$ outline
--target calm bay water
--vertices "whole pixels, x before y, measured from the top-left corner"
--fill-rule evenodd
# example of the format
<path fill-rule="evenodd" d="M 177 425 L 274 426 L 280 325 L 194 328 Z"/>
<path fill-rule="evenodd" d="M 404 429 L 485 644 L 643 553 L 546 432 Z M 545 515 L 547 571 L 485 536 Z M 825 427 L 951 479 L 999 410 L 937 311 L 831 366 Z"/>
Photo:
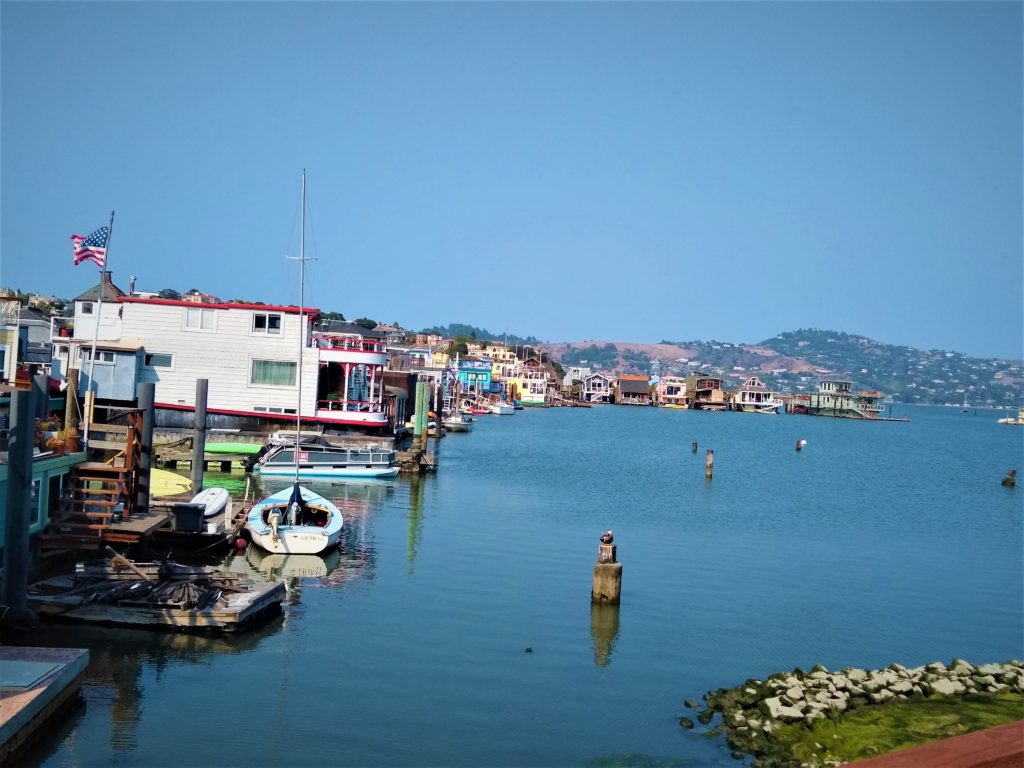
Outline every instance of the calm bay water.
<path fill-rule="evenodd" d="M 282 618 L 241 638 L 210 638 L 71 626 L 46 626 L 33 643 L 90 647 L 92 660 L 82 705 L 28 755 L 31 762 L 52 766 L 136 765 L 583 766 L 625 754 L 698 766 L 735 765 L 721 739 L 678 728 L 685 698 L 792 667 L 913 665 L 960 656 L 980 663 L 1024 656 L 1023 488 L 1007 490 L 998 482 L 1012 465 L 1024 469 L 1024 430 L 995 423 L 1002 413 L 896 407 L 911 423 L 864 423 L 830 419 L 616 407 L 522 411 L 511 417 L 484 416 L 470 434 L 449 435 L 441 443 L 441 472 L 427 478 L 315 487 L 341 504 L 347 521 L 341 552 L 328 558 L 283 563 L 251 553 L 226 560 L 229 567 L 286 576 L 290 595 Z M 621 608 L 590 607 L 589 593 L 600 533 L 612 527 L 624 570 Z M 706 448 L 715 449 L 715 480 L 703 479 Z M 800 454 L 793 449 L 798 437 L 809 442 Z"/>

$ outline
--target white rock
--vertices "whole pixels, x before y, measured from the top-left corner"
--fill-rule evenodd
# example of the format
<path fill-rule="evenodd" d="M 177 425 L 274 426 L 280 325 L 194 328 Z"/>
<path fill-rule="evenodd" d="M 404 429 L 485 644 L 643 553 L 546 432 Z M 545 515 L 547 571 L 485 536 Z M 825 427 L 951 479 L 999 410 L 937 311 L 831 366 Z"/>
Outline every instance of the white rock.
<path fill-rule="evenodd" d="M 975 669 L 978 675 L 988 675 L 999 676 L 1007 669 L 1002 664 L 992 663 L 980 665 Z"/>
<path fill-rule="evenodd" d="M 785 694 L 788 699 L 794 704 L 804 698 L 804 692 L 802 688 L 797 685 L 786 690 Z"/>
<path fill-rule="evenodd" d="M 869 694 L 869 699 L 874 703 L 883 703 L 896 697 L 890 690 L 883 688 L 875 692 Z"/>
<path fill-rule="evenodd" d="M 914 685 L 908 680 L 904 679 L 896 682 L 889 686 L 890 691 L 896 694 L 909 694 L 912 692 Z"/>
<path fill-rule="evenodd" d="M 868 672 L 862 669 L 858 669 L 854 668 L 847 671 L 846 676 L 852 683 L 859 683 L 868 677 Z"/>
<path fill-rule="evenodd" d="M 930 683 L 930 687 L 933 693 L 944 695 L 955 695 L 965 692 L 966 688 L 963 683 L 958 680 L 949 680 L 939 679 Z"/>

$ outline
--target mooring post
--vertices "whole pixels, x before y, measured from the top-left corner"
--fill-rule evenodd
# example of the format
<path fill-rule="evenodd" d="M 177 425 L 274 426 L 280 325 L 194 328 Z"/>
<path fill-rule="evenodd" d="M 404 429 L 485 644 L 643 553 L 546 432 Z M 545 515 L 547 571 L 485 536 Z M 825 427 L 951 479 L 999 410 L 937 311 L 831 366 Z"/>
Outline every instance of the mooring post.
<path fill-rule="evenodd" d="M 205 463 L 205 453 L 207 410 L 208 379 L 196 379 L 196 404 L 194 416 L 193 441 L 191 471 L 192 493 L 197 494 L 203 490 L 203 475 Z M 298 451 L 298 444 L 295 449 Z"/>
<path fill-rule="evenodd" d="M 796 442 L 795 448 L 796 452 L 801 452 L 803 445 L 805 441 L 798 439 Z"/>
<path fill-rule="evenodd" d="M 1017 471 L 1016 468 L 1011 468 L 1003 479 L 1001 484 L 1005 487 L 1015 487 L 1016 483 L 1016 475 Z"/>
<path fill-rule="evenodd" d="M 592 603 L 620 604 L 622 564 L 617 561 L 617 549 L 613 542 L 613 532 L 609 529 L 601 536 L 597 562 L 594 567 L 592 590 Z"/>
<path fill-rule="evenodd" d="M 65 392 L 66 399 L 65 406 L 65 413 L 64 426 L 66 430 L 72 427 L 77 428 L 79 423 L 77 408 L 77 403 L 79 376 L 79 369 L 72 369 L 68 371 L 66 379 L 67 385 Z"/>
<path fill-rule="evenodd" d="M 37 373 L 32 378 L 32 388 L 34 395 L 35 417 L 39 419 L 46 419 L 49 413 L 49 376 L 45 373 Z"/>
<path fill-rule="evenodd" d="M 698 442 L 693 440 L 692 444 L 691 453 L 696 454 L 698 450 Z"/>
<path fill-rule="evenodd" d="M 714 451 L 712 449 L 708 449 L 706 455 L 706 479 L 711 480 L 713 476 L 714 455 Z"/>
<path fill-rule="evenodd" d="M 137 405 L 142 417 L 136 499 L 136 513 L 143 514 L 148 513 L 150 504 L 150 483 L 152 460 L 152 450 L 155 404 L 155 383 L 140 383 L 137 387 Z"/>
<path fill-rule="evenodd" d="M 34 510 L 30 509 L 32 476 L 32 453 L 35 430 L 33 391 L 12 391 L 10 409 L 10 433 L 8 447 L 8 475 L 6 495 L 6 513 L 4 525 L 4 572 L 2 601 L 6 609 L 0 616 L 0 625 L 18 631 L 30 631 L 36 624 L 36 615 L 27 608 L 27 590 L 30 565 L 29 528 Z"/>

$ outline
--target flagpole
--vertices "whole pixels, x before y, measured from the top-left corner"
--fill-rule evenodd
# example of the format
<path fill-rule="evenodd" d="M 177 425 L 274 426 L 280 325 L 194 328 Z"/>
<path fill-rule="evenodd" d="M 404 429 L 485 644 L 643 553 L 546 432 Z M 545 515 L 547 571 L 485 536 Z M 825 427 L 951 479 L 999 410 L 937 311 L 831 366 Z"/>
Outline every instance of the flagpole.
<path fill-rule="evenodd" d="M 112 210 L 109 222 L 106 243 L 106 251 L 103 264 L 99 266 L 99 272 L 100 282 L 98 296 L 96 318 L 90 356 L 89 378 L 87 391 L 88 399 L 84 414 L 83 445 L 88 448 L 89 431 L 95 396 L 93 375 L 94 371 L 98 334 L 101 318 L 104 287 L 103 274 L 109 262 L 109 249 L 113 226 L 115 212 Z"/>

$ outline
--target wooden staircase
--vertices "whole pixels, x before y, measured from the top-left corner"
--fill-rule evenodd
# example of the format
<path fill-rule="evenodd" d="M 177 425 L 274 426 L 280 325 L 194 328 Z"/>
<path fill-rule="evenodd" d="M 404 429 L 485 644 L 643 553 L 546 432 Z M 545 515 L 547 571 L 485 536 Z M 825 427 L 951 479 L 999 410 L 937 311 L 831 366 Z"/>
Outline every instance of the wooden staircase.
<path fill-rule="evenodd" d="M 95 549 L 110 541 L 135 542 L 138 535 L 117 533 L 116 524 L 131 517 L 136 511 L 136 496 L 141 427 L 141 412 L 129 411 L 126 425 L 92 424 L 90 431 L 90 452 L 115 450 L 116 454 L 106 461 L 93 461 L 74 466 L 66 477 L 59 508 L 51 514 L 49 526 L 38 538 L 39 549 Z"/>

